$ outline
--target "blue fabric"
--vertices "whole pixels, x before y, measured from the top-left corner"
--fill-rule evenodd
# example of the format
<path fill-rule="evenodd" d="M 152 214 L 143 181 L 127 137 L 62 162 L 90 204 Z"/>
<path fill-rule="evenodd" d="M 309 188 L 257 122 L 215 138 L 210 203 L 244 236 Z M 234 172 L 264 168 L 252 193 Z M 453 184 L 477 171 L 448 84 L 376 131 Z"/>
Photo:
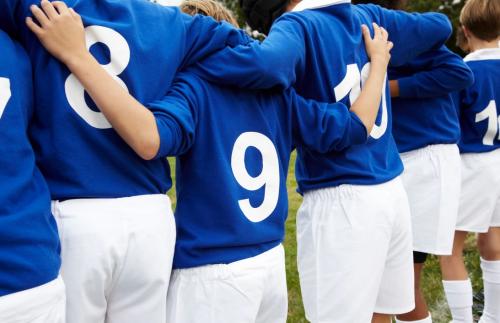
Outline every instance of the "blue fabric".
<path fill-rule="evenodd" d="M 395 45 L 391 65 L 396 66 L 402 65 L 428 50 L 442 46 L 451 33 L 451 24 L 444 15 L 431 13 L 421 15 L 387 10 L 375 5 L 352 5 L 348 3 L 326 5 L 316 9 L 287 13 L 276 21 L 267 39 L 260 43 L 254 42 L 248 45 L 225 49 L 198 63 L 196 72 L 201 76 L 212 81 L 252 88 L 268 88 L 276 86 L 287 88 L 294 84 L 298 93 L 304 97 L 326 102 L 341 102 L 349 106 L 352 102 L 349 97 L 355 95 L 352 90 L 359 83 L 355 77 L 369 61 L 366 52 L 361 30 L 362 23 L 371 26 L 375 22 L 385 27 Z M 372 185 L 389 181 L 398 176 L 403 168 L 392 133 L 392 117 L 388 86 L 385 93 L 386 108 L 379 113 L 376 130 L 372 134 L 367 145 L 353 146 L 342 151 L 323 154 L 299 147 L 296 173 L 300 192 L 346 184 Z M 309 4 L 314 8 L 315 0 L 304 0 L 300 4 Z M 351 77 L 343 81 L 349 71 Z M 333 90 L 338 87 L 338 94 Z"/>
<path fill-rule="evenodd" d="M 475 81 L 472 86 L 457 93 L 454 97 L 456 105 L 459 115 L 462 134 L 459 144 L 461 153 L 480 153 L 489 152 L 500 148 L 500 140 L 498 115 L 500 115 L 500 76 L 498 72 L 500 69 L 500 49 L 484 49 L 468 55 L 465 59 L 466 63 L 471 69 L 475 77 Z"/>
<path fill-rule="evenodd" d="M 50 210 L 50 197 L 47 185 L 35 163 L 35 156 L 27 135 L 28 126 L 33 114 L 33 90 L 31 76 L 31 67 L 27 55 L 19 44 L 12 41 L 4 32 L 0 30 L 0 190 L 0 297 L 42 285 L 57 278 L 60 266 L 59 249 L 59 241 L 56 224 Z"/>
<path fill-rule="evenodd" d="M 288 211 L 286 180 L 290 155 L 295 146 L 305 146 L 317 151 L 344 150 L 351 145 L 366 143 L 367 132 L 360 120 L 341 102 L 330 105 L 308 101 L 300 97 L 291 89 L 285 92 L 250 92 L 208 83 L 191 73 L 182 73 L 174 84 L 167 98 L 151 105 L 159 123 L 165 124 L 169 131 L 162 135 L 161 155 L 179 154 L 177 165 L 177 206 L 175 214 L 178 232 L 174 262 L 174 268 L 187 268 L 211 264 L 229 263 L 257 255 L 276 246 L 283 240 L 285 223 Z M 237 179 L 238 169 L 255 178 L 250 182 L 255 182 L 269 166 L 269 175 L 261 178 L 276 177 L 275 181 L 268 180 L 268 185 L 257 185 L 249 190 L 246 184 Z M 248 149 L 242 150 L 235 148 L 238 138 L 243 138 L 250 133 L 256 133 L 255 139 L 250 141 Z M 246 212 L 239 204 L 248 198 L 253 211 Z M 266 196 L 270 201 L 268 210 L 258 209 L 266 201 Z M 270 150 L 255 148 L 267 141 Z M 237 150 L 245 156 L 238 164 L 237 159 Z"/>
<path fill-rule="evenodd" d="M 73 86 L 68 90 L 69 71 L 45 51 L 35 37 L 25 26 L 25 17 L 29 15 L 29 6 L 39 0 L 2 0 L 0 4 L 0 25 L 20 40 L 27 50 L 34 67 L 36 112 L 31 132 L 39 165 L 49 184 L 53 199 L 90 198 L 111 198 L 167 192 L 171 186 L 170 170 L 166 160 L 144 161 L 111 129 L 102 126 L 104 119 L 99 115 L 95 115 L 96 108 L 87 95 Z M 89 35 L 97 35 L 101 42 L 91 47 L 91 51 L 102 64 L 108 64 L 115 53 L 122 61 L 115 59 L 110 66 L 125 84 L 132 95 L 144 104 L 160 99 L 166 94 L 177 71 L 182 68 L 227 45 L 236 45 L 247 41 L 247 36 L 226 23 L 218 24 L 213 19 L 201 16 L 193 17 L 181 13 L 178 8 L 165 7 L 142 0 L 66 0 L 67 4 L 81 14 Z M 70 98 L 77 101 L 85 100 L 84 104 L 77 105 L 68 103 Z M 81 113 L 91 114 L 92 121 L 86 122 Z M 83 110 L 75 108 L 71 106 L 83 106 Z M 74 95 L 66 95 L 72 91 L 76 91 Z M 130 60 L 125 54 L 130 51 Z"/>
<path fill-rule="evenodd" d="M 420 56 L 409 63 L 389 70 L 389 79 L 398 81 L 400 93 L 399 97 L 392 99 L 393 115 L 393 132 L 400 154 L 435 144 L 457 144 L 460 137 L 460 127 L 457 112 L 452 99 L 452 93 L 466 88 L 472 85 L 474 81 L 472 72 L 458 55 L 454 54 L 444 46 L 439 49 L 430 51 Z"/>

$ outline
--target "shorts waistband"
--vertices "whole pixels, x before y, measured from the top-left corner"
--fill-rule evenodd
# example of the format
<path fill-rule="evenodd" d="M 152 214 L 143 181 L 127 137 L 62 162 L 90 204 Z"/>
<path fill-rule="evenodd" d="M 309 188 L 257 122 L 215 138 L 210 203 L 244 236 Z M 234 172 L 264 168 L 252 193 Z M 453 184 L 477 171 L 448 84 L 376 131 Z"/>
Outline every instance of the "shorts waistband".
<path fill-rule="evenodd" d="M 332 187 L 309 191 L 304 194 L 304 201 L 311 199 L 328 199 L 347 198 L 351 198 L 360 194 L 365 194 L 371 192 L 378 192 L 382 189 L 391 190 L 389 189 L 395 188 L 399 189 L 403 188 L 403 184 L 400 176 L 399 176 L 389 181 L 384 183 L 373 185 L 356 185 L 348 184 L 335 187 Z"/>
<path fill-rule="evenodd" d="M 215 280 L 224 279 L 232 276 L 245 275 L 246 270 L 250 270 L 278 265 L 284 265 L 285 260 L 284 255 L 285 254 L 283 245 L 281 244 L 259 255 L 228 264 L 223 264 L 209 265 L 186 269 L 178 269 L 173 271 L 172 275 L 173 279 L 178 279 L 180 278 L 190 280 Z"/>
<path fill-rule="evenodd" d="M 451 152 L 451 153 L 455 153 L 459 156 L 459 149 L 457 144 L 438 144 L 434 145 L 431 145 L 411 151 L 406 152 L 400 154 L 402 159 L 408 159 L 428 156 L 430 154 L 439 153 L 443 153 L 447 154 Z"/>
<path fill-rule="evenodd" d="M 65 288 L 64 283 L 61 277 L 58 278 L 46 284 L 30 289 L 6 296 L 0 297 L 0 322 L 8 322 L 13 319 L 19 320 L 21 323 L 23 315 L 32 315 L 37 312 L 42 311 L 49 306 L 61 299 L 65 299 Z"/>
<path fill-rule="evenodd" d="M 461 154 L 461 156 L 462 160 L 467 161 L 473 161 L 477 160 L 486 162 L 495 161 L 495 162 L 500 159 L 500 149 L 497 149 L 489 152 L 479 153 L 467 153 Z"/>
<path fill-rule="evenodd" d="M 162 194 L 155 194 L 153 195 L 144 195 L 121 198 L 106 199 L 74 199 L 62 201 L 52 201 L 52 213 L 56 216 L 62 215 L 92 214 L 94 213 L 115 215 L 120 214 L 137 213 L 137 209 L 141 211 L 141 215 L 147 216 L 148 214 L 157 215 L 158 208 L 165 208 L 171 211 L 171 202 L 169 196 Z M 106 209 L 109 212 L 101 212 Z"/>

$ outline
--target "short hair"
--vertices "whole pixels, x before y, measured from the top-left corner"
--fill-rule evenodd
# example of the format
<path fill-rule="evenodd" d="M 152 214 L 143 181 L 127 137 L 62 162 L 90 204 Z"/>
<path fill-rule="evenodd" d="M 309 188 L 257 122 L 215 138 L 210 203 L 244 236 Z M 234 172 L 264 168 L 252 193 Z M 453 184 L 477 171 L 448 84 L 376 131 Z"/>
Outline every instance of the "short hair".
<path fill-rule="evenodd" d="M 484 41 L 492 41 L 496 39 L 500 36 L 500 0 L 468 0 L 462 10 L 460 17 L 460 23 L 475 36 Z"/>
<path fill-rule="evenodd" d="M 209 16 L 220 22 L 225 21 L 229 23 L 238 28 L 240 27 L 235 17 L 231 11 L 218 1 L 210 0 L 186 0 L 181 3 L 180 8 L 184 13 L 191 15 L 201 14 L 202 15 Z"/>
<path fill-rule="evenodd" d="M 382 7 L 389 9 L 403 10 L 406 8 L 407 4 L 407 0 L 353 0 L 352 3 L 355 4 L 365 4 L 369 3 L 381 6 Z"/>

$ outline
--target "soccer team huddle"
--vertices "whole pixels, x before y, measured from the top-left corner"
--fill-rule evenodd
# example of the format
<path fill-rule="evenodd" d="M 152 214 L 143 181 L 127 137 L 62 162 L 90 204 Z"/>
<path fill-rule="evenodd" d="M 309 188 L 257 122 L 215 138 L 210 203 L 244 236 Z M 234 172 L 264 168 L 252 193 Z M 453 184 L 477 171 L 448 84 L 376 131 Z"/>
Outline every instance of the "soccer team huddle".
<path fill-rule="evenodd" d="M 468 55 L 463 59 L 445 46 L 453 31 L 448 17 L 438 13 L 411 13 L 404 11 L 405 1 L 363 0 L 241 0 L 240 5 L 250 27 L 267 35 L 262 41 L 251 38 L 222 4 L 212 0 L 186 0 L 178 7 L 161 5 L 145 0 L 0 0 L 0 323 L 286 323 L 288 303 L 283 241 L 288 210 L 286 179 L 292 152 L 297 151 L 296 178 L 303 201 L 297 215 L 297 262 L 306 317 L 312 323 L 433 322 L 420 288 L 421 273 L 428 254 L 439 256 L 444 289 L 454 323 L 472 323 L 472 288 L 462 256 L 467 233 L 476 233 L 484 284 L 485 304 L 480 323 L 500 323 L 500 0 L 468 0 L 461 12 L 457 43 Z M 168 157 L 176 157 L 176 209 L 166 194 L 173 186 Z"/>

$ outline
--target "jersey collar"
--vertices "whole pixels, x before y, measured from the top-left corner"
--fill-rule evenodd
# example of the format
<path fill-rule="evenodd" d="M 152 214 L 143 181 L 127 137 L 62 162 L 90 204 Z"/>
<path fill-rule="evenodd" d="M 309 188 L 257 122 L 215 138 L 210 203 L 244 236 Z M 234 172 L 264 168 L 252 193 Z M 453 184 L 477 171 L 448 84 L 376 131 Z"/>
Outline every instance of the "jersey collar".
<path fill-rule="evenodd" d="M 310 9 L 317 9 L 331 6 L 341 4 L 349 3 L 352 1 L 348 0 L 303 0 L 291 11 L 296 12 L 307 10 Z"/>
<path fill-rule="evenodd" d="M 466 56 L 464 59 L 465 62 L 473 61 L 492 60 L 500 60 L 500 48 L 491 48 L 487 49 L 481 49 L 474 52 Z"/>

